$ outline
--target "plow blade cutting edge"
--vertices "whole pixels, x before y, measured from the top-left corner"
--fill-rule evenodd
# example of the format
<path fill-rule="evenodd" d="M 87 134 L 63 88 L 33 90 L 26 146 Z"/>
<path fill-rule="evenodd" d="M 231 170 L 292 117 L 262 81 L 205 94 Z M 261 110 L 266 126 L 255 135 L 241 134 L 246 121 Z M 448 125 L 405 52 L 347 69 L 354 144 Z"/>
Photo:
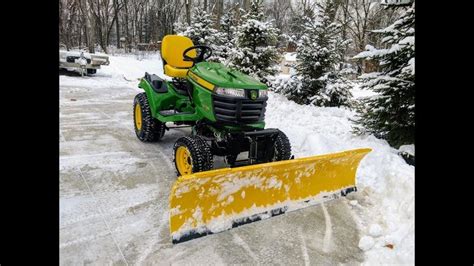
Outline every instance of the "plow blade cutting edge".
<path fill-rule="evenodd" d="M 356 170 L 361 160 L 372 149 L 364 148 L 329 154 L 276 162 L 267 163 L 234 168 L 225 168 L 181 176 L 175 183 L 170 194 L 170 231 L 173 243 L 178 243 L 209 234 L 223 231 L 244 224 L 316 204 L 345 195 L 356 190 L 355 181 Z"/>

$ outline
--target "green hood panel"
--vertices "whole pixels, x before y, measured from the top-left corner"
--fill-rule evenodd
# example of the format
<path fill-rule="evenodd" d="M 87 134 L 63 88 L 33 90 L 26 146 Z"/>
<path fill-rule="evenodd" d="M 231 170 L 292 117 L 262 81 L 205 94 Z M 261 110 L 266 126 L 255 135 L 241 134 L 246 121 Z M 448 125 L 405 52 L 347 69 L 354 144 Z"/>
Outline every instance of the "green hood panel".
<path fill-rule="evenodd" d="M 190 69 L 190 70 L 203 79 L 219 87 L 230 88 L 258 89 L 267 89 L 266 85 L 251 77 L 241 72 L 229 68 L 220 63 L 210 62 L 200 62 Z"/>

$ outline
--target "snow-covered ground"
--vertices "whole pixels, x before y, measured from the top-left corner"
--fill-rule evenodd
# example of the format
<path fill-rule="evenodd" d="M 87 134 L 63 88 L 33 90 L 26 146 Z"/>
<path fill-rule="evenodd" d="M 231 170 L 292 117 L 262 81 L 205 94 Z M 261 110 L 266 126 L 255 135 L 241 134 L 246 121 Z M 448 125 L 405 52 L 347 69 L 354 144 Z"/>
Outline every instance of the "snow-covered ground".
<path fill-rule="evenodd" d="M 357 136 L 353 134 L 350 119 L 354 117 L 354 111 L 342 108 L 323 108 L 299 105 L 278 94 L 270 93 L 266 116 L 267 127 L 279 128 L 287 134 L 292 145 L 293 153 L 297 157 L 329 153 L 357 148 L 368 147 L 374 149 L 362 162 L 357 173 L 359 192 L 350 194 L 348 198 L 350 218 L 356 221 L 358 229 L 362 232 L 358 241 L 358 246 L 366 255 L 364 263 L 371 264 L 414 264 L 414 167 L 408 165 L 386 141 L 378 139 L 373 136 Z M 102 67 L 94 77 L 82 77 L 60 76 L 60 85 L 71 89 L 84 87 L 88 90 L 101 89 L 107 89 L 114 93 L 115 98 L 131 93 L 120 90 L 114 92 L 114 88 L 128 88 L 139 91 L 137 87 L 138 79 L 142 77 L 145 71 L 163 76 L 160 55 L 154 55 L 142 60 L 138 61 L 134 55 L 128 56 L 110 56 L 110 65 Z M 353 94 L 357 97 L 363 97 L 371 94 L 354 87 Z M 93 104 L 96 99 L 90 99 L 87 104 Z M 333 232 L 343 228 L 332 228 Z M 310 261 L 305 257 L 304 262 Z M 272 219 L 266 222 L 271 223 Z"/>

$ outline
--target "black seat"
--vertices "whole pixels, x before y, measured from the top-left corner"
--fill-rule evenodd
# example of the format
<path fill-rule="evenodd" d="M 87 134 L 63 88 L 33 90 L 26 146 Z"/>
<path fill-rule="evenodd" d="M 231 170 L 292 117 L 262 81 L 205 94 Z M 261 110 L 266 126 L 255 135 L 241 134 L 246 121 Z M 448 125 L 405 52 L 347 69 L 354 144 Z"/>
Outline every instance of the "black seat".
<path fill-rule="evenodd" d="M 152 87 L 153 90 L 158 93 L 165 93 L 169 90 L 168 89 L 165 82 L 158 76 L 154 74 L 145 73 L 145 79 L 149 82 Z"/>

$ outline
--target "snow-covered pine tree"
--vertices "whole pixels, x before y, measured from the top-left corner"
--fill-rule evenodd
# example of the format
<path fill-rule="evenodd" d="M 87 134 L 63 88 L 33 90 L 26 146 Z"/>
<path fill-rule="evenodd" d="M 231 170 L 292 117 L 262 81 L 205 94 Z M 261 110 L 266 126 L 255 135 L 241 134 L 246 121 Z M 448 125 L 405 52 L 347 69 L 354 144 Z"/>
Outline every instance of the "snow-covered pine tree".
<path fill-rule="evenodd" d="M 296 4 L 296 7 L 291 16 L 288 23 L 289 23 L 288 27 L 290 31 L 289 34 L 289 42 L 293 45 L 297 45 L 297 43 L 301 38 L 304 31 L 304 26 L 305 22 L 309 19 L 314 19 L 315 17 L 314 10 L 301 2 Z"/>
<path fill-rule="evenodd" d="M 280 84 L 275 85 L 275 91 L 283 93 L 289 99 L 301 104 L 312 104 L 318 106 L 337 106 L 350 105 L 352 96 L 350 90 L 350 83 L 342 74 L 343 72 L 338 67 L 343 58 L 341 58 L 341 50 L 348 43 L 340 37 L 340 25 L 333 22 L 328 15 L 334 7 L 334 1 L 326 1 L 318 5 L 318 12 L 315 19 L 309 17 L 305 17 L 303 27 L 303 32 L 297 48 L 297 58 L 299 62 L 296 68 L 296 74 L 286 81 Z"/>
<path fill-rule="evenodd" d="M 254 77 L 267 84 L 269 77 L 273 75 L 277 72 L 277 68 L 276 64 L 279 58 L 276 48 L 277 36 L 277 29 L 268 21 L 264 21 L 264 17 L 262 0 L 253 0 L 248 13 L 242 16 L 242 23 L 237 27 L 236 40 L 236 46 L 232 51 L 229 65 L 238 69 L 241 71 Z"/>
<path fill-rule="evenodd" d="M 235 46 L 235 34 L 236 30 L 237 22 L 232 12 L 227 12 L 222 15 L 219 32 L 216 35 L 215 42 L 213 45 L 213 56 L 208 60 L 222 63 L 227 64 L 232 50 Z"/>
<path fill-rule="evenodd" d="M 211 45 L 214 41 L 218 32 L 213 26 L 214 24 L 211 15 L 199 7 L 198 7 L 193 10 L 193 14 L 191 22 L 191 25 L 184 27 L 182 25 L 176 24 L 177 32 L 178 35 L 187 36 L 193 41 L 194 45 Z"/>
<path fill-rule="evenodd" d="M 397 21 L 384 29 L 375 31 L 384 35 L 382 43 L 386 45 L 387 49 L 376 49 L 371 46 L 366 47 L 368 51 L 361 52 L 355 58 L 375 60 L 380 62 L 381 72 L 370 73 L 362 75 L 360 78 L 363 82 L 361 88 L 370 89 L 377 93 L 375 96 L 366 99 L 363 103 L 362 107 L 358 109 L 358 114 L 356 132 L 363 133 L 368 132 L 385 139 L 393 146 L 397 147 L 401 145 L 414 143 L 415 127 L 415 52 L 414 39 L 415 10 L 414 4 L 406 10 Z"/>

